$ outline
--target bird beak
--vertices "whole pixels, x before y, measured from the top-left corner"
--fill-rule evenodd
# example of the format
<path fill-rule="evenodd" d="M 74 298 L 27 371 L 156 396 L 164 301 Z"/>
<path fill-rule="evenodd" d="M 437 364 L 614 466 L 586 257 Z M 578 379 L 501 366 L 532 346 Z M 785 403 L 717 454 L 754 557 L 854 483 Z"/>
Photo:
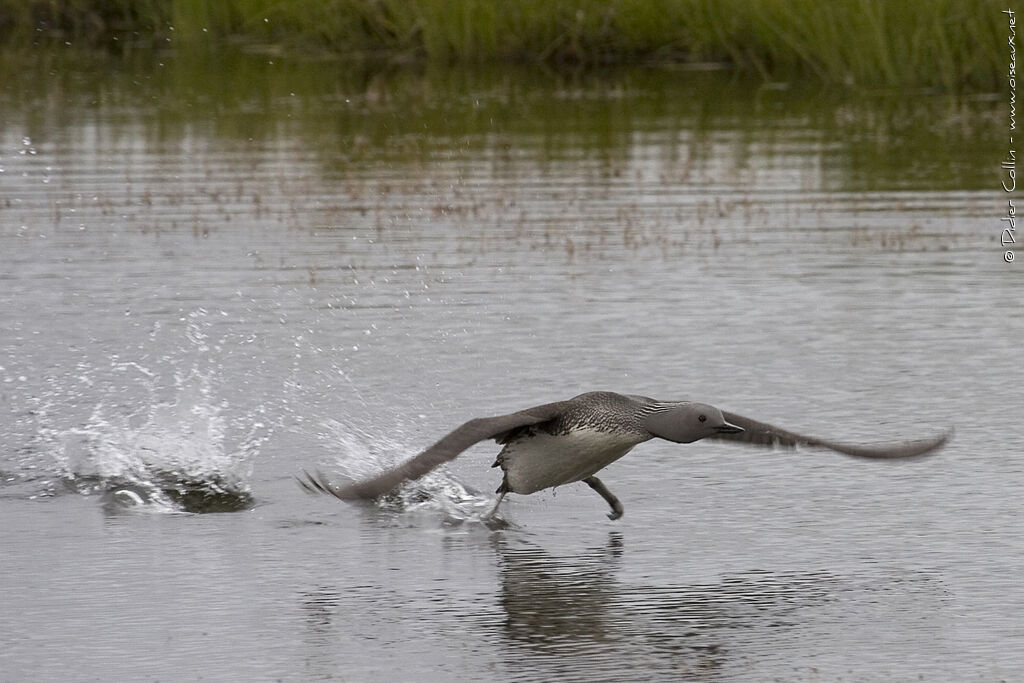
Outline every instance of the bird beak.
<path fill-rule="evenodd" d="M 741 433 L 745 431 L 742 427 L 727 422 L 722 425 L 716 428 L 716 432 L 722 434 L 734 434 Z"/>

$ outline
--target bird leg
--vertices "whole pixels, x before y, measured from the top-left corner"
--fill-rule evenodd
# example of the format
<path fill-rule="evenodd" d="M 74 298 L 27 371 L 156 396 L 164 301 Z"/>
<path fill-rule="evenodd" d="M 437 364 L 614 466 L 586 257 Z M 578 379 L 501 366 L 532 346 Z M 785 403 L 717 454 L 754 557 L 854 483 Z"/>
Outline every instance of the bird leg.
<path fill-rule="evenodd" d="M 609 491 L 600 479 L 595 476 L 591 476 L 581 480 L 603 497 L 612 508 L 612 512 L 608 514 L 609 519 L 615 520 L 621 517 L 624 512 L 623 506 L 616 496 Z"/>
<path fill-rule="evenodd" d="M 501 490 L 499 490 L 499 494 L 496 502 L 489 512 L 482 516 L 481 519 L 483 521 L 487 521 L 491 519 L 497 512 L 498 508 L 507 492 L 506 488 Z"/>

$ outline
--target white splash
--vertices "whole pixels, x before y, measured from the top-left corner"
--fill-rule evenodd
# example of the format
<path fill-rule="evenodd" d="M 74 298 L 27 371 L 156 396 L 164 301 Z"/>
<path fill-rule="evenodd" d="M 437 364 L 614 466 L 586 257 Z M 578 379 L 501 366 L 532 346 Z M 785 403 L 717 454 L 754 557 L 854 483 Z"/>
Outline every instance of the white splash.
<path fill-rule="evenodd" d="M 170 402 L 153 402 L 134 413 L 126 412 L 105 401 L 96 404 L 84 425 L 62 431 L 52 451 L 59 475 L 81 493 L 104 492 L 108 503 L 118 506 L 168 512 L 240 509 L 252 501 L 248 481 L 252 475 L 253 457 L 270 434 L 261 422 L 253 421 L 235 448 L 228 446 L 228 425 L 223 413 L 227 405 L 215 399 L 210 377 L 194 371 L 183 377 L 175 377 L 176 395 Z"/>

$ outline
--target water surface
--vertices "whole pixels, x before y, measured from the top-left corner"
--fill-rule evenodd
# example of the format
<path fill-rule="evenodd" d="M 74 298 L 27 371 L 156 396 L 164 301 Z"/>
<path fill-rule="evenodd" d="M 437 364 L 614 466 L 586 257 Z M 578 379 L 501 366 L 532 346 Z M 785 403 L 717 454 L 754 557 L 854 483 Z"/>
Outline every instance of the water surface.
<path fill-rule="evenodd" d="M 1002 114 L 994 98 L 858 96 L 763 87 L 724 75 L 648 70 L 584 75 L 390 72 L 260 55 L 139 55 L 117 62 L 85 56 L 5 59 L 0 124 L 0 398 L 0 576 L 0 671 L 4 679 L 620 680 L 628 674 L 663 680 L 1001 680 L 1024 669 L 1023 592 L 1016 577 L 1024 552 L 1016 501 L 1024 481 L 1019 420 L 1020 269 L 1005 264 L 995 243 L 1005 198 L 998 185 Z M 498 525 L 480 523 L 500 479 L 485 444 L 381 505 L 352 505 L 304 495 L 292 478 L 304 468 L 357 476 L 412 455 L 466 418 L 514 410 L 596 389 L 703 400 L 799 430 L 854 441 L 922 436 L 955 424 L 956 439 L 934 460 L 871 464 L 821 452 L 761 452 L 720 444 L 646 443 L 601 476 L 627 507 L 621 521 L 606 520 L 603 500 L 581 485 L 505 500 Z"/>

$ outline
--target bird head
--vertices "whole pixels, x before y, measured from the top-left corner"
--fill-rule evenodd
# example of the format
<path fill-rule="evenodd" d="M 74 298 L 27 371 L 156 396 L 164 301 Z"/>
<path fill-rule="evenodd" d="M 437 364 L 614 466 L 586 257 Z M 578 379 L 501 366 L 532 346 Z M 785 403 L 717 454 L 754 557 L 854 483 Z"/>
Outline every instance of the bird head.
<path fill-rule="evenodd" d="M 711 436 L 722 434 L 733 434 L 743 432 L 743 428 L 728 422 L 719 409 L 707 404 L 690 402 L 655 404 L 644 417 L 643 426 L 655 437 L 679 443 L 690 443 Z"/>

